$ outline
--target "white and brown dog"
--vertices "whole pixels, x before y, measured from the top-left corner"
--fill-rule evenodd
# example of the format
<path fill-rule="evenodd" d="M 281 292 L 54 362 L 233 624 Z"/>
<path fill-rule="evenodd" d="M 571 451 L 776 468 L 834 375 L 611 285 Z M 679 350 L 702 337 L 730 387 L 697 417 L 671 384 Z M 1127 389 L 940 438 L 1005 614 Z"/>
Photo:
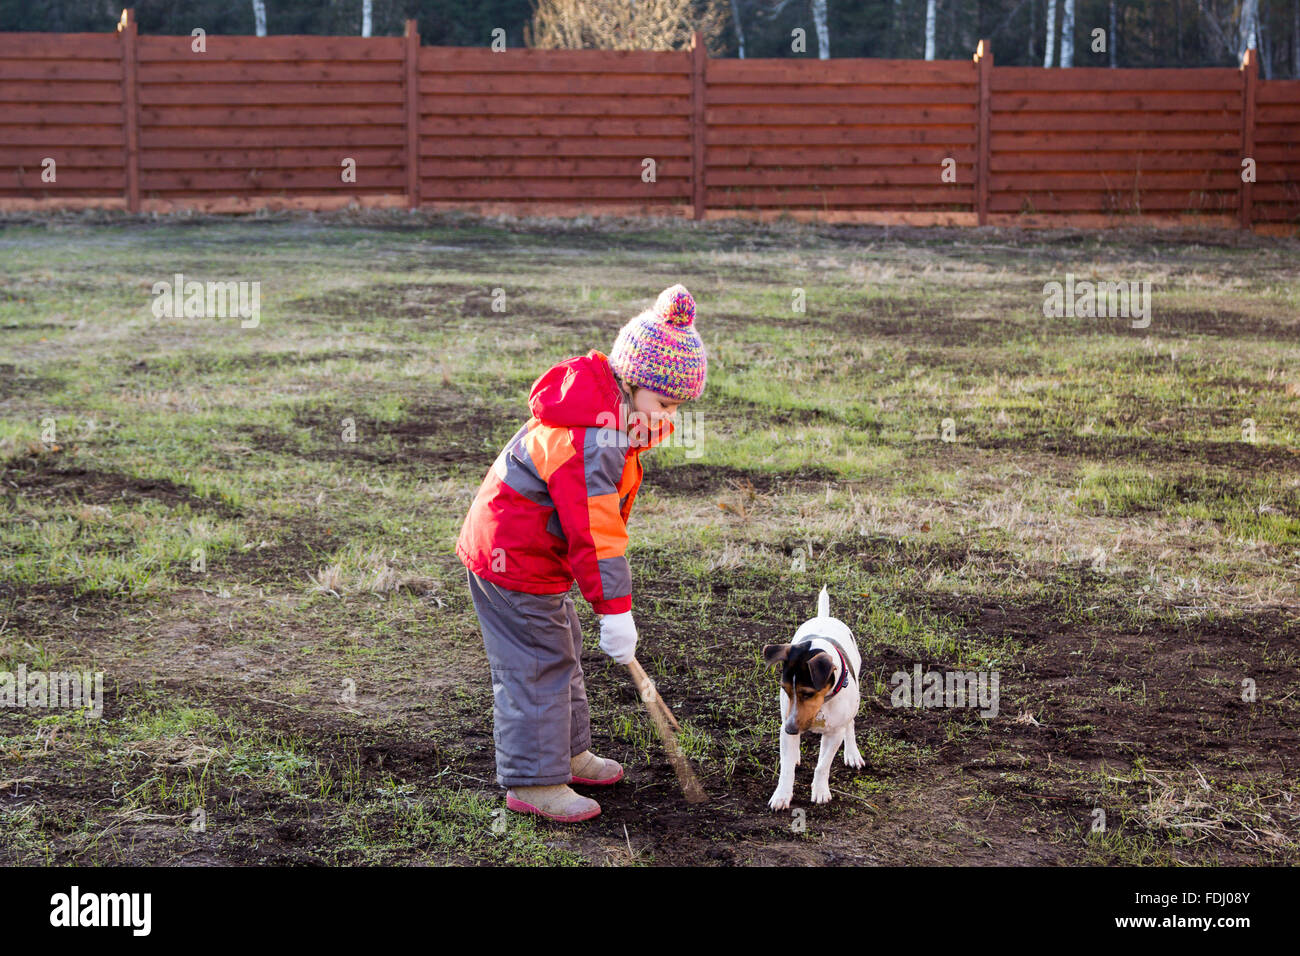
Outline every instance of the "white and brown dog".
<path fill-rule="evenodd" d="M 829 596 L 824 586 L 819 595 L 817 616 L 801 625 L 789 645 L 767 645 L 762 654 L 769 665 L 782 664 L 780 704 L 784 720 L 780 739 L 780 772 L 777 786 L 768 803 L 772 810 L 788 809 L 792 800 L 795 768 L 800 763 L 800 735 L 809 730 L 822 735 L 819 759 L 814 772 L 812 794 L 814 804 L 830 801 L 829 774 L 834 757 L 843 743 L 845 765 L 859 769 L 866 764 L 855 743 L 854 724 L 860 701 L 859 674 L 862 660 L 849 627 L 829 614 Z"/>

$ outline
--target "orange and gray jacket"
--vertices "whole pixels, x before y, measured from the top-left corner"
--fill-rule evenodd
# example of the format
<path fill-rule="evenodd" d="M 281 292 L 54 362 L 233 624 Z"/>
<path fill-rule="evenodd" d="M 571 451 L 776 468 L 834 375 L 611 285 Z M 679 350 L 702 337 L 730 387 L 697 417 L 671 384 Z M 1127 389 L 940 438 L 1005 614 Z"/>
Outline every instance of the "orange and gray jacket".
<path fill-rule="evenodd" d="M 674 428 L 666 421 L 660 430 L 625 429 L 629 397 L 621 390 L 604 353 L 595 350 L 551 368 L 533 384 L 528 405 L 533 415 L 509 442 L 488 471 L 463 524 L 455 552 L 470 571 L 507 589 L 538 594 L 564 593 L 575 581 L 597 614 L 623 613 L 631 608 L 631 575 L 625 554 L 628 540 L 626 523 L 642 479 L 641 452 L 661 442 Z"/>

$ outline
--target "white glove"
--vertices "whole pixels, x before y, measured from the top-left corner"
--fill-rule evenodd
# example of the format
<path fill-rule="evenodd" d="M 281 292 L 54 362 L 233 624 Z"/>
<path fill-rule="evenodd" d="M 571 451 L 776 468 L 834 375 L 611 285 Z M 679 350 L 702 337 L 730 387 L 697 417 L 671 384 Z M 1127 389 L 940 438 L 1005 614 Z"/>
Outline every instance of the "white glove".
<path fill-rule="evenodd" d="M 628 664 L 634 659 L 637 642 L 637 631 L 630 611 L 619 614 L 600 615 L 600 649 L 610 656 L 618 664 Z"/>

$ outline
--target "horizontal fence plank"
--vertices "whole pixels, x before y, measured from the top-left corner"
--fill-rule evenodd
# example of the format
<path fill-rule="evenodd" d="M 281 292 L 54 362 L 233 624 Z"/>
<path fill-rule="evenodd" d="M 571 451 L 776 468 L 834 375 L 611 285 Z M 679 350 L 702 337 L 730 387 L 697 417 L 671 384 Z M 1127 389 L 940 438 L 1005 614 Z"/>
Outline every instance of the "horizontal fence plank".
<path fill-rule="evenodd" d="M 430 174 L 445 178 L 531 178 L 632 178 L 639 182 L 642 175 L 641 159 L 595 158 L 587 157 L 575 158 L 531 156 L 512 158 L 457 159 L 442 158 L 426 166 Z M 657 179 L 690 176 L 689 156 L 683 156 L 656 163 Z"/>
<path fill-rule="evenodd" d="M 523 155 L 546 156 L 620 156 L 639 157 L 690 156 L 690 143 L 684 140 L 643 138 L 617 139 L 613 138 L 583 139 L 541 137 L 522 138 L 502 137 L 422 138 L 420 146 L 421 156 L 516 156 Z"/>
<path fill-rule="evenodd" d="M 990 189 L 995 191 L 1074 190 L 1133 191 L 1181 189 L 1186 191 L 1199 189 L 1235 191 L 1240 183 L 1240 169 L 1222 169 L 1205 172 L 1173 172 L 1165 171 L 1070 173 L 1053 172 L 1047 173 L 993 173 L 990 177 Z"/>
<path fill-rule="evenodd" d="M 199 106 L 284 107 L 347 105 L 401 106 L 403 99 L 401 85 L 396 83 L 334 84 L 267 83 L 252 85 L 233 83 L 195 85 L 155 84 L 141 84 L 138 101 L 143 106 L 168 106 L 195 107 Z"/>
<path fill-rule="evenodd" d="M 1165 192 L 1145 192 L 1136 197 L 1131 194 L 1098 191 L 1011 193 L 991 193 L 989 199 L 991 211 L 1083 212 L 1120 210 L 1129 211 L 1213 211 L 1236 210 L 1239 196 L 1235 190 L 1229 193 L 1206 193 L 1181 191 Z"/>
<path fill-rule="evenodd" d="M 331 158 L 317 148 L 277 147 L 271 148 L 244 147 L 236 150 L 221 150 L 206 148 L 155 148 L 140 156 L 140 169 L 202 170 L 300 168 L 328 166 L 338 168 Z M 404 161 L 404 152 L 400 147 L 378 146 L 349 146 L 348 155 L 355 160 L 358 166 L 400 166 Z"/>
<path fill-rule="evenodd" d="M 1016 113 L 994 112 L 990 119 L 991 132 L 1019 130 L 1062 131 L 1080 131 L 1095 130 L 1100 135 L 1113 128 L 1144 129 L 1154 132 L 1176 130 L 1199 130 L 1222 131 L 1238 129 L 1242 123 L 1238 113 L 1225 111 L 1213 113 L 1172 113 L 1168 114 L 1142 113 L 1093 114 L 1085 113 Z"/>
<path fill-rule="evenodd" d="M 55 81 L 45 80 L 28 82 L 0 81 L 0 103 L 89 103 L 120 104 L 122 97 L 122 84 L 120 79 L 115 81 Z"/>
<path fill-rule="evenodd" d="M 995 94 L 1011 91 L 1138 91 L 1161 90 L 1202 90 L 1239 91 L 1241 82 L 1239 71 L 1233 68 L 1159 69 L 1120 69 L 1098 68 L 1045 69 L 1040 67 L 995 66 L 992 73 L 991 90 Z"/>
<path fill-rule="evenodd" d="M 1152 171 L 1191 171 L 1217 169 L 1230 169 L 1240 174 L 1240 157 L 1235 153 L 1193 153 L 1188 151 L 1139 153 L 1124 151 L 1109 153 L 1099 151 L 1087 152 L 1070 151 L 1058 153 L 1002 153 L 994 150 L 993 163 L 996 172 L 1050 172 L 1147 170 Z"/>
<path fill-rule="evenodd" d="M 1279 126 L 1288 131 L 1293 131 L 1300 127 L 1300 102 L 1286 106 L 1274 104 L 1262 109 L 1256 109 L 1257 128 L 1266 128 L 1272 126 Z"/>
<path fill-rule="evenodd" d="M 1255 201 L 1300 202 L 1300 185 L 1293 180 L 1282 182 L 1264 182 L 1257 184 L 1254 194 Z"/>
<path fill-rule="evenodd" d="M 422 98 L 420 108 L 423 115 L 463 114 L 477 116 L 491 115 L 616 116 L 655 116 L 666 115 L 687 116 L 690 112 L 690 99 L 688 95 L 677 96 L 617 94 L 608 96 L 558 97 L 525 95 L 511 96 L 478 96 L 444 95 Z"/>
<path fill-rule="evenodd" d="M 1088 131 L 1074 132 L 1028 130 L 1002 131 L 993 134 L 990 138 L 991 149 L 995 152 L 1022 151 L 1098 150 L 1120 150 L 1150 153 L 1165 151 L 1240 149 L 1241 141 L 1240 131 L 1220 131 L 1212 134 L 1201 130 L 1172 131 L 1122 130 L 1109 129 L 1103 132 Z"/>
<path fill-rule="evenodd" d="M 12 33 L 0 33 L 0 58 L 79 60 L 120 60 L 122 53 L 121 40 L 117 34 L 88 33 Z"/>
<path fill-rule="evenodd" d="M 1034 91 L 1028 92 L 1005 93 L 991 97 L 991 107 L 994 112 L 1023 112 L 1086 111 L 1106 114 L 1118 111 L 1186 111 L 1199 113 L 1209 111 L 1237 111 L 1241 102 L 1240 91 L 1227 92 L 1213 91 L 1168 91 L 1133 93 L 1092 91 L 1050 92 Z"/>
<path fill-rule="evenodd" d="M 1291 80 L 1261 80 L 1256 91 L 1256 99 L 1257 107 L 1272 104 L 1295 104 L 1300 102 L 1300 78 Z"/>
<path fill-rule="evenodd" d="M 888 105 L 850 108 L 812 105 L 800 107 L 766 106 L 757 112 L 753 106 L 731 107 L 710 105 L 705 111 L 706 123 L 712 126 L 743 125 L 794 126 L 806 129 L 831 126 L 900 126 L 969 125 L 975 119 L 975 107 L 968 105 Z"/>
<path fill-rule="evenodd" d="M 977 136 L 973 127 L 951 126 L 913 127 L 904 126 L 882 127 L 855 126 L 835 127 L 821 126 L 795 131 L 787 129 L 769 129 L 736 126 L 711 128 L 706 133 L 707 146 L 760 146 L 785 144 L 795 140 L 801 145 L 913 145 L 930 144 L 973 145 Z"/>
<path fill-rule="evenodd" d="M 296 129 L 270 125 L 262 128 L 224 128 L 217 126 L 189 129 L 143 125 L 140 130 L 140 149 L 221 147 L 232 151 L 250 147 L 313 147 L 335 149 L 341 154 L 358 146 L 400 146 L 405 144 L 405 131 L 399 126 L 375 126 L 366 128 L 363 136 L 347 130 L 307 127 Z"/>
<path fill-rule="evenodd" d="M 194 87 L 210 83 L 371 83 L 384 82 L 402 85 L 401 61 L 337 61 L 321 60 L 277 61 L 206 61 L 197 58 L 194 62 L 152 61 L 139 64 L 138 71 L 141 86 L 171 84 Z"/>
<path fill-rule="evenodd" d="M 140 35 L 137 40 L 137 52 L 141 66 L 149 62 L 173 61 L 185 63 L 237 62 L 242 61 L 283 61 L 294 63 L 306 60 L 351 61 L 401 61 L 403 57 L 402 38 L 374 37 L 271 36 L 265 37 L 207 35 L 205 52 L 192 51 L 192 37 Z"/>
<path fill-rule="evenodd" d="M 219 190 L 253 191 L 291 189 L 323 190 L 336 188 L 344 191 L 381 188 L 398 193 L 405 189 L 405 171 L 402 165 L 390 167 L 357 167 L 357 182 L 342 182 L 339 170 L 261 168 L 243 171 L 214 169 L 198 170 L 141 170 L 141 191 Z"/>
<path fill-rule="evenodd" d="M 724 84 L 826 83 L 932 84 L 951 84 L 974 83 L 976 76 L 973 61 L 931 61 L 836 58 L 827 60 L 763 59 L 720 59 L 708 61 L 707 79 L 710 98 L 716 86 Z"/>
<path fill-rule="evenodd" d="M 121 167 L 124 163 L 124 154 L 120 148 L 100 146 L 84 146 L 79 141 L 74 145 L 67 145 L 46 149 L 11 144 L 0 132 L 0 167 L 29 167 L 38 166 L 46 156 L 54 158 L 59 168 L 69 167 L 80 168 L 94 167 L 105 168 Z"/>
<path fill-rule="evenodd" d="M 626 94 L 645 96 L 690 96 L 690 77 L 684 72 L 677 75 L 655 74 L 573 74 L 557 73 L 540 75 L 488 73 L 429 73 L 420 75 L 418 86 L 421 96 L 462 95 L 481 95 L 492 94 L 582 97 Z"/>
<path fill-rule="evenodd" d="M 474 181 L 457 179 L 449 180 L 421 175 L 421 199 L 437 200 L 442 199 L 560 200 L 607 199 L 632 200 L 680 200 L 690 194 L 690 184 L 688 178 L 670 179 L 652 183 L 633 181 L 593 179 L 580 182 L 557 180 L 518 181 L 506 179 Z"/>
<path fill-rule="evenodd" d="M 728 206 L 829 206 L 844 207 L 878 205 L 969 205 L 975 196 L 971 184 L 950 184 L 945 186 L 925 187 L 911 186 L 892 188 L 851 187 L 768 189 L 738 188 L 706 188 L 708 204 L 712 208 Z"/>
<path fill-rule="evenodd" d="M 978 92 L 974 84 L 930 87 L 906 85 L 835 85 L 812 82 L 797 85 L 758 84 L 746 85 L 729 85 L 710 87 L 706 98 L 710 106 L 746 105 L 761 108 L 776 106 L 821 105 L 844 107 L 867 107 L 902 104 L 921 106 L 934 105 L 968 105 L 973 108 L 978 101 Z"/>
<path fill-rule="evenodd" d="M 120 188 L 125 181 L 124 167 L 119 163 L 118 167 L 85 168 L 62 163 L 57 166 L 57 179 L 53 183 L 42 181 L 42 169 L 38 166 L 33 167 L 0 169 L 0 189 L 11 190 L 87 191 Z"/>
<path fill-rule="evenodd" d="M 420 47 L 419 70 L 421 74 L 432 72 L 455 72 L 564 73 L 689 73 L 687 54 L 672 52 L 592 50 L 567 51 L 563 50 L 511 49 L 499 52 L 477 47 L 425 47 Z"/>
<path fill-rule="evenodd" d="M 97 126 L 75 125 L 64 126 L 8 127 L 0 126 L 0 143 L 12 147 L 43 147 L 56 148 L 60 146 L 125 146 L 125 130 L 119 125 L 104 125 Z"/>
<path fill-rule="evenodd" d="M 827 169 L 802 167 L 767 167 L 755 169 L 707 168 L 705 180 L 708 186 L 761 186 L 784 187 L 842 185 L 884 186 L 889 185 L 904 186 L 908 185 L 945 186 L 941 176 L 943 169 L 938 163 L 930 166 L 914 167 L 909 166 L 893 167 L 869 166 Z M 973 165 L 968 164 L 965 170 L 957 168 L 957 183 L 971 184 L 974 175 Z"/>
<path fill-rule="evenodd" d="M 76 127 L 101 124 L 121 124 L 121 104 L 61 104 L 54 106 L 19 104 L 11 104 L 0 107 L 0 130 L 17 126 L 42 127 Z"/>
<path fill-rule="evenodd" d="M 939 165 L 947 158 L 952 158 L 959 164 L 975 162 L 975 150 L 969 146 L 953 147 L 945 145 L 904 147 L 890 146 L 850 149 L 832 146 L 821 147 L 801 145 L 758 147 L 721 147 L 711 148 L 706 158 L 708 168 L 734 166 L 876 166 Z"/>
<path fill-rule="evenodd" d="M 14 81 L 54 80 L 62 82 L 83 81 L 116 81 L 120 83 L 122 78 L 121 54 L 110 60 L 96 60 L 71 57 L 64 59 L 52 59 L 0 58 L 0 82 Z"/>
<path fill-rule="evenodd" d="M 690 133 L 690 117 L 544 117 L 534 116 L 452 117 L 433 114 L 422 116 L 419 126 L 421 135 L 466 137 L 489 136 L 602 137 L 634 138 L 639 137 L 688 137 Z"/>
<path fill-rule="evenodd" d="M 188 107 L 179 105 L 142 107 L 140 111 L 140 127 L 220 127 L 234 129 L 241 127 L 318 127 L 336 140 L 342 139 L 346 130 L 367 127 L 404 126 L 405 111 L 398 105 L 330 107 L 324 104 L 301 104 L 297 106 L 233 106 L 197 105 Z"/>

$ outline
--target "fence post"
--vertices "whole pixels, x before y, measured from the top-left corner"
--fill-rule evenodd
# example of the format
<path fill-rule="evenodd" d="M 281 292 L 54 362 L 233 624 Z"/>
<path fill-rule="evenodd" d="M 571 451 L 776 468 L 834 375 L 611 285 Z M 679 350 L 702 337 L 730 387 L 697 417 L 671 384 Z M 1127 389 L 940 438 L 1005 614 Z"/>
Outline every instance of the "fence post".
<path fill-rule="evenodd" d="M 418 67 L 420 44 L 417 19 L 407 19 L 405 23 L 404 76 L 407 184 L 408 206 L 413 210 L 418 208 L 420 200 L 419 161 L 420 124 L 419 99 L 419 71 Z"/>
<path fill-rule="evenodd" d="M 1253 158 L 1255 137 L 1256 93 L 1258 82 L 1258 57 L 1256 49 L 1248 49 L 1245 53 L 1241 66 L 1243 104 L 1242 113 L 1242 148 L 1241 159 Z M 1250 231 L 1252 215 L 1252 183 L 1245 181 L 1244 176 L 1240 188 L 1240 227 Z M 1237 172 L 1241 173 L 1241 166 L 1239 161 Z M 1259 169 L 1256 162 L 1256 176 Z"/>
<path fill-rule="evenodd" d="M 976 187 L 976 204 L 978 225 L 982 226 L 987 224 L 990 168 L 990 153 L 991 73 L 993 65 L 993 57 L 990 39 L 980 39 L 974 59 L 977 68 L 978 96 Z"/>
<path fill-rule="evenodd" d="M 692 81 L 692 135 L 692 201 L 694 218 L 701 221 L 705 216 L 705 148 L 706 124 L 705 120 L 707 55 L 702 33 L 698 30 L 693 33 L 690 50 Z"/>
<path fill-rule="evenodd" d="M 137 86 L 137 27 L 133 8 L 124 8 L 116 30 L 121 34 L 122 46 L 123 119 L 126 143 L 125 148 L 126 204 L 129 212 L 138 212 L 140 207 L 139 186 Z"/>

